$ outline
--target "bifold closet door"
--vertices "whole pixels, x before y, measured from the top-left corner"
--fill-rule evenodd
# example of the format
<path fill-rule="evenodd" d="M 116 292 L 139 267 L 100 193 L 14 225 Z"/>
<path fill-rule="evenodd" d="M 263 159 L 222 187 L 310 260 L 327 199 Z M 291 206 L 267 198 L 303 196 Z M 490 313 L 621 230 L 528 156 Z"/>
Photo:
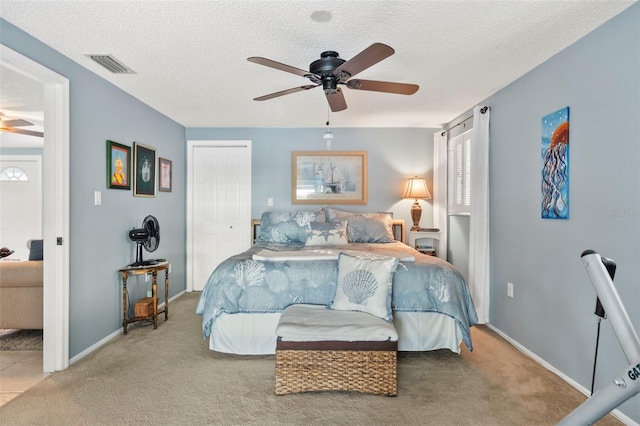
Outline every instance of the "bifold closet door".
<path fill-rule="evenodd" d="M 247 143 L 232 145 L 220 142 L 212 145 L 198 145 L 192 147 L 191 177 L 191 217 L 190 254 L 192 266 L 193 290 L 201 291 L 215 267 L 227 258 L 247 249 L 250 245 L 251 217 L 251 146 Z"/>

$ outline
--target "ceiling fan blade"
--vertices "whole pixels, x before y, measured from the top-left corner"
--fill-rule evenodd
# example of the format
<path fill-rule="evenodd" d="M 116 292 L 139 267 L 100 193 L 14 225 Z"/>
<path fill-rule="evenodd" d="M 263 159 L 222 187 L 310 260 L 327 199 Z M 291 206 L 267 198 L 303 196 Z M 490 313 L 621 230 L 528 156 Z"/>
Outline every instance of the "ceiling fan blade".
<path fill-rule="evenodd" d="M 325 92 L 325 94 L 332 112 L 336 112 L 341 111 L 347 109 L 346 101 L 343 94 L 341 88 L 336 88 L 335 92 L 329 93 Z"/>
<path fill-rule="evenodd" d="M 284 64 L 266 58 L 260 57 L 249 57 L 247 60 L 254 63 L 273 68 L 283 71 L 291 73 L 304 77 L 310 74 L 310 71 L 304 70 Z"/>
<path fill-rule="evenodd" d="M 18 127 L 33 126 L 33 123 L 27 121 L 22 119 L 0 119 L 0 123 L 1 123 L 3 127 Z"/>
<path fill-rule="evenodd" d="M 6 127 L 2 126 L 1 128 L 0 126 L 0 131 L 8 132 L 26 135 L 39 137 L 43 137 L 44 136 L 43 132 L 33 131 L 22 129 L 15 128 L 11 127 Z"/>
<path fill-rule="evenodd" d="M 253 99 L 256 101 L 262 101 L 271 99 L 285 95 L 311 89 L 317 87 L 317 85 L 307 85 L 303 86 L 297 87 L 273 93 L 259 97 Z"/>
<path fill-rule="evenodd" d="M 413 84 L 398 83 L 392 82 L 367 80 L 353 79 L 347 82 L 346 86 L 352 89 L 371 91 L 392 93 L 396 94 L 411 95 L 416 93 L 420 86 Z"/>
<path fill-rule="evenodd" d="M 351 76 L 354 76 L 358 73 L 368 68 L 390 56 L 396 52 L 391 47 L 381 43 L 374 43 L 351 59 L 344 63 L 333 71 L 333 75 L 339 76 L 343 72 L 345 72 Z"/>

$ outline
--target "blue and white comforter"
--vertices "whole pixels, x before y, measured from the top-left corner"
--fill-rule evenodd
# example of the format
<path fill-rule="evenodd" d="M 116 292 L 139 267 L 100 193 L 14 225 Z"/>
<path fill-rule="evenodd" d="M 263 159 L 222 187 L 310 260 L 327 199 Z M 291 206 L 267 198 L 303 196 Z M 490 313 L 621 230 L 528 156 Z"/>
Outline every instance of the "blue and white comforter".
<path fill-rule="evenodd" d="M 263 250 L 286 251 L 305 250 L 304 244 L 289 244 L 257 243 L 247 251 L 231 257 L 220 264 L 213 272 L 203 290 L 196 312 L 202 316 L 203 336 L 209 337 L 212 322 L 223 313 L 269 313 L 280 312 L 289 305 L 299 303 L 330 305 L 335 293 L 338 274 L 337 260 L 304 260 L 270 261 L 254 260 L 252 255 Z M 401 260 L 394 275 L 392 291 L 392 311 L 413 312 L 438 312 L 454 318 L 460 327 L 465 344 L 472 351 L 470 327 L 477 323 L 477 315 L 465 280 L 453 265 L 433 256 L 422 255 L 402 242 L 380 244 L 358 243 L 323 248 L 352 250 L 399 257 L 399 252 L 407 253 L 411 261 Z"/>

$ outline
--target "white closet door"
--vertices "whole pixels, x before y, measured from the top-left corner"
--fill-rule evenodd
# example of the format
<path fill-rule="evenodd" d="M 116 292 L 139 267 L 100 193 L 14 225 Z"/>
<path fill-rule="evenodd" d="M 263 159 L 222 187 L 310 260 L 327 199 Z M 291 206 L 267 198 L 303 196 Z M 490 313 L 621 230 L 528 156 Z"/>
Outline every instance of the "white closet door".
<path fill-rule="evenodd" d="M 249 248 L 251 235 L 251 150 L 250 141 L 190 141 L 190 187 L 189 196 L 191 197 L 190 214 L 191 225 L 189 231 L 189 260 L 191 273 L 188 282 L 194 291 L 201 291 L 215 267 L 229 257 Z"/>

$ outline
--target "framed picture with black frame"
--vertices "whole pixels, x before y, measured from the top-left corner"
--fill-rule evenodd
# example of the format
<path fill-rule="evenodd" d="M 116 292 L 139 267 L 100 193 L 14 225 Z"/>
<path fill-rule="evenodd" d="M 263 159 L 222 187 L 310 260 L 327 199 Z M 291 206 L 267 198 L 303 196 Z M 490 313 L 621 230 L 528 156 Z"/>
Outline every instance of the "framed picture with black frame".
<path fill-rule="evenodd" d="M 134 157 L 133 159 L 134 163 L 134 196 L 145 197 L 155 197 L 156 193 L 156 149 L 136 142 L 133 145 Z"/>
<path fill-rule="evenodd" d="M 128 190 L 131 188 L 130 183 L 131 151 L 130 147 L 113 141 L 107 140 L 106 149 L 107 158 L 106 167 L 107 188 L 114 189 L 123 189 Z"/>

